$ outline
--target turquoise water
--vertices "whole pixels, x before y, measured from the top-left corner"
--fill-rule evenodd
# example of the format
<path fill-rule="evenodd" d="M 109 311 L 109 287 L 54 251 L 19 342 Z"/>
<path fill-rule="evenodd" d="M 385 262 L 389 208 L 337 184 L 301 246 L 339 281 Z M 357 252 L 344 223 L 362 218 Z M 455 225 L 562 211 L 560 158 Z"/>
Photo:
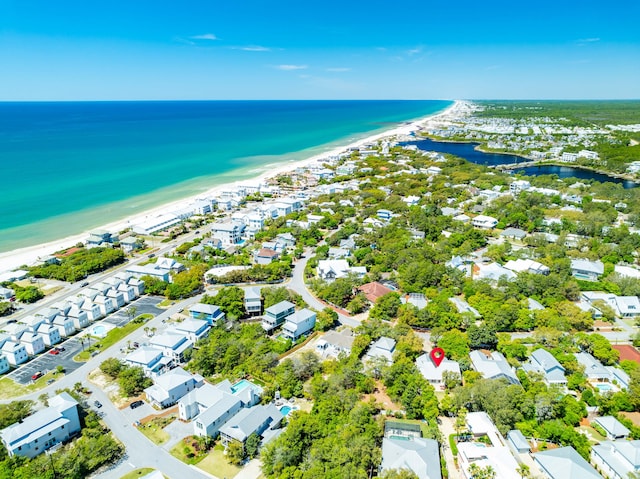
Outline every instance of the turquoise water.
<path fill-rule="evenodd" d="M 280 412 L 285 416 L 286 416 L 291 412 L 292 408 L 289 406 L 283 406 L 279 408 Z"/>
<path fill-rule="evenodd" d="M 106 336 L 106 330 L 104 326 L 100 325 L 97 325 L 92 328 L 92 335 L 96 336 L 101 338 Z"/>
<path fill-rule="evenodd" d="M 611 391 L 612 389 L 611 385 L 598 383 L 599 384 L 596 384 L 597 389 L 598 389 L 603 392 Z"/>
<path fill-rule="evenodd" d="M 231 390 L 232 394 L 237 394 L 238 392 L 243 390 L 252 385 L 253 384 L 249 381 L 245 379 L 244 379 L 240 381 L 231 386 Z"/>
<path fill-rule="evenodd" d="M 302 159 L 397 125 L 402 122 L 433 114 L 450 106 L 450 101 L 210 101 L 202 102 L 67 102 L 0 103 L 0 164 L 3 174 L 3 213 L 0 217 L 0 252 L 62 238 L 139 213 L 161 204 L 200 193 L 220 184 L 254 177 L 281 164 Z"/>

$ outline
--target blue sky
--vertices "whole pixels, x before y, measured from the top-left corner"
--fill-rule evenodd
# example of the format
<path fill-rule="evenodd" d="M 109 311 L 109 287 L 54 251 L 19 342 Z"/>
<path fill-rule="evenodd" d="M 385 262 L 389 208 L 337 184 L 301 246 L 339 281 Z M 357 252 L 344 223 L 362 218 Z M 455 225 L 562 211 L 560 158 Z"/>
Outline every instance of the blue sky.
<path fill-rule="evenodd" d="M 618 1 L 478 1 L 434 2 L 429 0 L 397 2 L 345 0 L 338 1 L 192 0 L 75 1 L 71 0 L 0 0 L 0 100 L 214 99 L 280 99 L 405 98 L 409 99 L 506 98 L 640 98 L 640 3 L 636 0 Z"/>

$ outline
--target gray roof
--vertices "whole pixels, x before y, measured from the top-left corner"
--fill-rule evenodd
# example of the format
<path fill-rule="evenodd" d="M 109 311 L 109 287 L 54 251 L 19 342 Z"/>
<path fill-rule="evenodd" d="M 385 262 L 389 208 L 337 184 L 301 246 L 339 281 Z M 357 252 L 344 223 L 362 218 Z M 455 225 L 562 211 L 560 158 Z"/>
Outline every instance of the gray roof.
<path fill-rule="evenodd" d="M 308 319 L 316 316 L 316 313 L 306 308 L 301 310 L 294 313 L 287 318 L 287 322 L 293 323 L 297 325 L 301 324 Z"/>
<path fill-rule="evenodd" d="M 600 261 L 592 261 L 580 259 L 571 259 L 571 269 L 590 272 L 600 275 L 604 274 L 604 264 Z"/>
<path fill-rule="evenodd" d="M 216 315 L 220 310 L 219 306 L 201 303 L 196 303 L 189 308 L 190 313 L 191 312 L 207 314 Z"/>
<path fill-rule="evenodd" d="M 290 309 L 295 307 L 296 306 L 292 303 L 288 301 L 282 301 L 266 309 L 265 312 L 274 315 L 278 315 Z"/>
<path fill-rule="evenodd" d="M 482 374 L 486 379 L 495 379 L 504 378 L 513 384 L 519 384 L 519 381 L 515 373 L 502 354 L 498 352 L 492 352 L 489 356 L 480 351 L 476 350 L 470 353 L 470 358 L 472 362 L 474 369 Z"/>
<path fill-rule="evenodd" d="M 243 442 L 253 433 L 258 431 L 265 421 L 269 422 L 269 427 L 274 424 L 279 423 L 284 417 L 275 405 L 270 404 L 268 405 L 260 405 L 250 408 L 241 410 L 226 423 L 220 430 L 221 433 Z"/>
<path fill-rule="evenodd" d="M 501 236 L 510 237 L 521 238 L 519 239 L 526 237 L 527 233 L 523 230 L 522 229 L 509 227 L 504 230 L 501 234 Z"/>
<path fill-rule="evenodd" d="M 602 427 L 610 436 L 617 437 L 627 437 L 630 433 L 629 429 L 625 427 L 622 423 L 612 416 L 604 416 L 595 418 L 592 422 L 594 422 Z"/>
<path fill-rule="evenodd" d="M 328 344 L 335 347 L 346 350 L 351 350 L 355 337 L 352 333 L 345 331 L 338 332 L 333 330 L 326 332 L 321 338 L 320 341 L 324 341 Z"/>
<path fill-rule="evenodd" d="M 382 461 L 381 470 L 402 469 L 408 469 L 414 472 L 419 479 L 441 479 L 441 474 L 439 450 L 437 441 L 430 439 L 415 438 L 412 440 L 403 440 L 388 438 L 384 438 L 382 446 Z"/>
<path fill-rule="evenodd" d="M 575 354 L 576 359 L 579 363 L 585 367 L 585 373 L 587 377 L 602 378 L 610 378 L 611 374 L 603 365 L 590 354 L 585 352 L 580 352 Z"/>
<path fill-rule="evenodd" d="M 240 405 L 241 403 L 240 399 L 230 394 L 222 393 L 217 401 L 200 414 L 195 420 L 196 420 L 206 426 L 210 425 L 230 410 Z"/>
<path fill-rule="evenodd" d="M 259 289 L 254 287 L 250 287 L 245 289 L 244 290 L 244 298 L 245 300 L 252 299 L 261 299 L 261 293 Z"/>
<path fill-rule="evenodd" d="M 618 440 L 614 441 L 605 441 L 592 447 L 593 454 L 597 456 L 621 477 L 626 478 L 630 472 L 633 472 L 636 468 L 640 468 L 640 440 L 629 441 L 625 440 Z"/>
<path fill-rule="evenodd" d="M 533 454 L 535 460 L 544 472 L 548 474 L 551 479 L 602 479 L 602 476 L 581 456 L 571 446 L 549 450 Z"/>
<path fill-rule="evenodd" d="M 514 446 L 517 450 L 526 449 L 530 449 L 530 445 L 525 437 L 519 429 L 509 431 L 507 435 L 508 439 Z"/>

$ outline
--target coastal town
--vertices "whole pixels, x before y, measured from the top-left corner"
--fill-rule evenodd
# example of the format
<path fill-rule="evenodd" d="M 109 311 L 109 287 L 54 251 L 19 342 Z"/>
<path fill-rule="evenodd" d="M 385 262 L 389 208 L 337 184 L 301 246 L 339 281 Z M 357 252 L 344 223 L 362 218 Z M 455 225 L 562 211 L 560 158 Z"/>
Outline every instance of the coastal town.
<path fill-rule="evenodd" d="M 441 114 L 313 159 L 259 180 L 234 183 L 126 221 L 117 228 L 92 230 L 78 242 L 33 258 L 23 255 L 0 266 L 0 428 L 2 471 L 19 471 L 19 477 L 174 478 L 416 478 L 420 479 L 633 478 L 640 473 L 640 307 L 640 188 L 624 187 L 640 175 L 639 122 L 617 123 L 619 117 L 590 121 L 517 105 L 509 112 L 492 102 L 459 101 Z M 474 142 L 478 151 L 517 155 L 536 165 L 561 164 L 610 177 L 610 182 L 540 173 L 524 175 L 519 166 L 482 164 L 432 148 L 434 143 Z"/>

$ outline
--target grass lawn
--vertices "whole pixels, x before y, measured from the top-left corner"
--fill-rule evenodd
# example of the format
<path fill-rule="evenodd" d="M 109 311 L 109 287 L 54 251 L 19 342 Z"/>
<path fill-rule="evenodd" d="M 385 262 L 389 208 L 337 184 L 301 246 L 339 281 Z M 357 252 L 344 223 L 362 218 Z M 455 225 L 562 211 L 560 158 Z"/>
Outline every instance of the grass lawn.
<path fill-rule="evenodd" d="M 7 377 L 0 379 L 0 399 L 10 399 L 27 394 L 35 392 L 47 386 L 47 381 L 53 379 L 56 381 L 64 377 L 64 373 L 56 373 L 54 370 L 49 372 L 34 382 L 32 382 L 27 385 L 20 384 Z"/>
<path fill-rule="evenodd" d="M 195 440 L 192 435 L 185 438 L 173 447 L 170 452 L 172 455 L 184 463 L 191 465 L 197 464 L 207 456 L 207 452 L 200 452 L 196 451 L 192 444 Z"/>
<path fill-rule="evenodd" d="M 590 426 L 580 426 L 577 428 L 579 432 L 586 432 L 589 440 L 592 444 L 598 443 L 606 440 L 606 438 L 596 431 L 597 430 Z"/>
<path fill-rule="evenodd" d="M 226 456 L 224 455 L 223 448 L 216 447 L 203 459 L 197 464 L 197 467 L 209 473 L 218 477 L 223 477 L 229 479 L 233 478 L 241 469 L 241 468 L 228 463 Z"/>
<path fill-rule="evenodd" d="M 149 439 L 157 445 L 160 445 L 166 442 L 170 436 L 167 432 L 163 430 L 164 428 L 176 419 L 176 416 L 173 414 L 166 417 L 157 417 L 137 428 Z"/>
<path fill-rule="evenodd" d="M 115 328 L 109 331 L 105 337 L 96 339 L 97 343 L 91 346 L 91 347 L 75 356 L 73 360 L 81 362 L 89 360 L 93 351 L 97 351 L 101 352 L 124 338 L 131 333 L 144 325 L 153 315 L 145 314 L 139 316 L 124 326 Z"/>
<path fill-rule="evenodd" d="M 165 299 L 158 304 L 157 307 L 163 308 L 167 308 L 174 304 L 175 304 L 175 300 L 173 300 Z"/>
<path fill-rule="evenodd" d="M 148 468 L 142 468 L 133 471 L 121 477 L 121 479 L 135 479 L 141 477 L 150 473 L 154 471 L 156 469 Z"/>

